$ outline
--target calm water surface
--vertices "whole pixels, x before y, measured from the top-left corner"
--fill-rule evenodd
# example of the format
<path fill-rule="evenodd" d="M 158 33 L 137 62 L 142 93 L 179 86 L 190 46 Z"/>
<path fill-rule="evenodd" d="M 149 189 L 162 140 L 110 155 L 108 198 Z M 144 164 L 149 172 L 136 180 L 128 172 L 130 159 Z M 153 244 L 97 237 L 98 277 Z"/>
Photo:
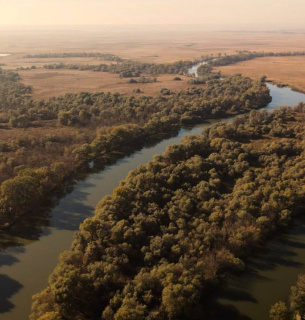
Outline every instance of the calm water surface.
<path fill-rule="evenodd" d="M 218 304 L 213 312 L 216 314 L 209 319 L 214 320 L 222 319 L 231 320 L 264 320 L 268 318 L 270 307 L 279 300 L 286 300 L 290 292 L 290 287 L 296 283 L 298 273 L 305 272 L 305 220 L 301 221 L 296 221 L 295 225 L 289 230 L 287 234 L 281 234 L 271 241 L 262 249 L 248 259 L 245 271 L 240 275 L 230 278 L 226 286 L 220 294 L 217 300 Z"/>
<path fill-rule="evenodd" d="M 85 180 L 77 182 L 72 191 L 59 201 L 58 205 L 48 215 L 31 222 L 20 232 L 18 237 L 9 237 L 2 234 L 0 238 L 1 245 L 7 247 L 0 252 L 0 320 L 20 320 L 27 319 L 30 312 L 31 296 L 46 287 L 48 277 L 58 262 L 58 255 L 69 247 L 73 238 L 74 231 L 78 229 L 79 225 L 84 219 L 93 215 L 94 208 L 100 199 L 111 192 L 127 174 L 138 166 L 151 160 L 153 155 L 162 153 L 168 145 L 180 143 L 181 139 L 188 134 L 198 134 L 204 128 L 209 126 L 213 123 L 207 123 L 195 127 L 191 130 L 181 129 L 176 137 L 166 139 L 152 147 L 144 148 L 110 166 L 98 173 L 89 175 Z M 236 286 L 247 293 L 250 301 L 238 300 L 238 296 L 233 302 L 231 297 L 219 301 L 225 304 L 233 305 L 252 319 L 268 319 L 264 316 L 258 317 L 258 310 L 262 310 L 261 315 L 265 314 L 263 310 L 267 310 L 273 302 L 288 296 L 289 288 L 294 282 L 305 262 L 305 238 L 304 225 L 300 225 L 298 229 L 294 229 L 286 238 L 270 243 L 270 249 L 267 248 L 263 259 L 254 260 L 254 264 L 248 276 L 236 282 Z M 266 109 L 272 110 L 282 105 L 293 106 L 300 102 L 305 100 L 305 95 L 292 91 L 288 88 L 279 88 L 268 83 L 273 100 Z M 269 258 L 272 268 L 267 262 Z"/>

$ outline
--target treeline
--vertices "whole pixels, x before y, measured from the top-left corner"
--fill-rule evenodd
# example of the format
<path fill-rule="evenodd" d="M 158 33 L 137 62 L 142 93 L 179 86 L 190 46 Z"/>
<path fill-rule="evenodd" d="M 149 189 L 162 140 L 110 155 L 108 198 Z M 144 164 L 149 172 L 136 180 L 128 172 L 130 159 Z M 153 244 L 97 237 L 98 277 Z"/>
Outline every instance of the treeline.
<path fill-rule="evenodd" d="M 2 183 L 0 193 L 0 227 L 8 225 L 50 196 L 50 190 L 55 190 L 62 185 L 63 181 L 70 175 L 87 166 L 90 161 L 116 151 L 124 152 L 126 148 L 135 149 L 156 138 L 161 133 L 167 133 L 176 132 L 181 124 L 197 123 L 207 119 L 240 113 L 265 106 L 270 100 L 269 90 L 263 83 L 236 75 L 210 84 L 204 89 L 188 89 L 175 94 L 162 95 L 154 97 L 126 97 L 119 94 L 103 93 L 89 93 L 67 94 L 63 97 L 46 100 L 36 101 L 26 97 L 19 93 L 18 97 L 6 95 L 7 107 L 2 114 L 3 135 L 0 139 L 0 183 Z M 27 188 L 28 183 L 34 180 L 31 188 Z M 24 131 L 25 126 L 29 129 Z"/>
<path fill-rule="evenodd" d="M 33 206 L 38 210 L 40 205 L 44 204 L 52 192 L 62 184 L 67 175 L 67 169 L 63 163 L 59 162 L 54 162 L 48 167 L 44 167 L 37 169 L 26 169 L 20 170 L 14 178 L 5 180 L 1 185 L 0 192 L 1 195 L 0 200 L 0 228 L 6 227 L 13 223 L 20 216 L 31 210 L 33 211 Z"/>
<path fill-rule="evenodd" d="M 305 274 L 300 274 L 296 283 L 296 285 L 291 287 L 291 293 L 287 302 L 279 301 L 273 305 L 270 311 L 270 318 L 273 320 L 296 320 L 305 318 Z"/>
<path fill-rule="evenodd" d="M 29 86 L 26 86 L 20 83 L 20 77 L 18 73 L 10 71 L 4 70 L 0 67 L 0 123 L 9 121 L 7 117 L 10 109 L 16 109 L 24 106 L 26 98 L 25 95 L 31 93 L 33 89 Z"/>
<path fill-rule="evenodd" d="M 49 279 L 49 286 L 34 297 L 31 320 L 78 319 L 133 320 L 164 319 L 208 319 L 209 315 L 204 306 L 204 302 L 212 289 L 230 272 L 243 269 L 245 257 L 273 231 L 288 225 L 294 215 L 301 213 L 304 202 L 305 167 L 304 122 L 305 105 L 301 104 L 295 109 L 284 108 L 270 114 L 265 111 L 251 111 L 250 115 L 236 118 L 230 123 L 217 125 L 207 129 L 200 135 L 190 135 L 181 144 L 168 147 L 164 154 L 155 156 L 153 160 L 131 172 L 114 191 L 112 195 L 103 198 L 97 207 L 93 218 L 86 219 L 75 236 L 71 249 L 61 255 L 59 264 Z"/>
<path fill-rule="evenodd" d="M 38 101 L 25 99 L 19 108 L 12 107 L 3 120 L 10 123 L 14 127 L 28 127 L 34 125 L 38 121 L 58 120 L 61 125 L 76 127 L 86 127 L 90 126 L 97 127 L 130 123 L 145 124 L 153 117 L 173 116 L 177 118 L 177 122 L 185 123 L 197 123 L 208 117 L 223 116 L 227 114 L 235 114 L 265 106 L 271 99 L 267 87 L 261 82 L 251 80 L 240 75 L 236 75 L 223 80 L 217 79 L 206 81 L 206 88 L 192 88 L 181 91 L 175 94 L 165 88 L 168 93 L 153 97 L 144 96 L 138 97 L 127 97 L 117 93 L 89 93 L 67 94 L 62 97 Z"/>
<path fill-rule="evenodd" d="M 73 69 L 82 71 L 89 70 L 100 72 L 106 72 L 118 74 L 123 78 L 132 77 L 139 77 L 142 73 L 151 75 L 166 74 L 187 74 L 189 69 L 200 61 L 180 61 L 172 63 L 162 64 L 148 63 L 144 63 L 133 61 L 126 60 L 121 63 L 112 64 L 84 65 L 72 64 L 60 63 L 56 63 L 44 65 L 44 68 L 51 69 Z"/>
<path fill-rule="evenodd" d="M 122 62 L 123 60 L 122 58 L 113 54 L 107 53 L 97 53 L 79 52 L 73 53 L 75 52 L 72 52 L 68 53 L 52 53 L 32 54 L 26 55 L 22 58 L 27 58 L 32 59 L 37 58 L 41 59 L 48 58 L 71 58 L 80 57 L 99 58 L 106 61 L 111 61 Z"/>
<path fill-rule="evenodd" d="M 233 55 L 228 55 L 220 56 L 216 58 L 209 58 L 208 63 L 211 66 L 224 66 L 234 64 L 239 62 L 251 60 L 256 58 L 267 57 L 274 57 L 299 56 L 303 56 L 305 55 L 305 51 L 297 51 L 295 52 L 241 52 L 237 54 Z"/>
<path fill-rule="evenodd" d="M 254 52 L 244 51 L 231 55 L 223 55 L 219 54 L 217 57 L 209 56 L 202 56 L 201 60 L 185 61 L 180 61 L 172 63 L 159 64 L 153 63 L 145 63 L 123 59 L 113 54 L 91 53 L 48 53 L 33 55 L 26 55 L 25 58 L 58 58 L 81 57 L 97 57 L 107 61 L 114 61 L 118 63 L 92 65 L 88 64 L 84 65 L 60 63 L 55 63 L 44 65 L 44 68 L 49 69 L 70 69 L 83 71 L 88 70 L 99 72 L 106 72 L 118 74 L 123 78 L 132 77 L 139 77 L 142 73 L 151 75 L 166 74 L 188 74 L 189 69 L 195 65 L 203 61 L 207 62 L 207 64 L 201 65 L 198 70 L 202 74 L 207 72 L 204 71 L 216 66 L 224 66 L 261 57 L 272 57 L 295 56 L 305 56 L 305 51 L 285 52 Z"/>

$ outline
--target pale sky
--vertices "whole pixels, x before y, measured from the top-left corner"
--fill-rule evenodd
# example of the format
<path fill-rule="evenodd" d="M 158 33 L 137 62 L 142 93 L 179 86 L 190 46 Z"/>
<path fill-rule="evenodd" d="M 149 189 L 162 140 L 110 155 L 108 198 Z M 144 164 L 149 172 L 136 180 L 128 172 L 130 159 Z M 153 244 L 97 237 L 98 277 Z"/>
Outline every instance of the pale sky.
<path fill-rule="evenodd" d="M 215 24 L 220 25 L 241 24 L 275 26 L 296 27 L 304 27 L 305 0 L 0 0 L 0 26 L 19 25 L 67 25 L 128 24 Z"/>

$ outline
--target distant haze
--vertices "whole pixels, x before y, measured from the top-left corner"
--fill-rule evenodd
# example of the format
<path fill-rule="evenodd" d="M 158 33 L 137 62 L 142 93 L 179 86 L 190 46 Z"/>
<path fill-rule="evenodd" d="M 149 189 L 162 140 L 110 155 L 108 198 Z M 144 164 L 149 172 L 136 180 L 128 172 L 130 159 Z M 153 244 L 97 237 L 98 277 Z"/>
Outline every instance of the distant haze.
<path fill-rule="evenodd" d="M 305 0 L 183 0 L 0 0 L 0 26 L 43 25 L 102 25 L 106 24 L 123 25 L 166 24 L 180 25 L 185 24 L 207 24 L 214 28 L 228 28 L 233 25 L 235 29 L 244 26 L 248 28 L 301 28 L 305 27 L 304 19 L 305 5 Z"/>

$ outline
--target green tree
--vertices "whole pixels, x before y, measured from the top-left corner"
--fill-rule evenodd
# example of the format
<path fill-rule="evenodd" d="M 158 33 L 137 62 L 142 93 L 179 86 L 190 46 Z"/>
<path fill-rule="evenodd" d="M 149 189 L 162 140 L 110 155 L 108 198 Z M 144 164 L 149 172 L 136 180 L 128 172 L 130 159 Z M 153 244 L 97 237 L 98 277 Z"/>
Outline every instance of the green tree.
<path fill-rule="evenodd" d="M 275 303 L 270 310 L 269 317 L 273 320 L 287 320 L 291 319 L 289 310 L 288 309 L 286 305 L 283 301 L 278 301 L 280 302 Z"/>

